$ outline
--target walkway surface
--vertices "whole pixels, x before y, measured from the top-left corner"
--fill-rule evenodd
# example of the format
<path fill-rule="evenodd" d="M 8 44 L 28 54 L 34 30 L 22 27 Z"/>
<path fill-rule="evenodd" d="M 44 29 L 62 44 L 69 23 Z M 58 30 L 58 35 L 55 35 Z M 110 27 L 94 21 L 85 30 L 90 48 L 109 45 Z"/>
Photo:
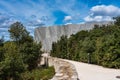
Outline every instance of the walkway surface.
<path fill-rule="evenodd" d="M 120 78 L 116 78 L 116 76 L 120 76 L 120 69 L 114 69 L 104 68 L 100 66 L 88 64 L 74 61 L 68 60 L 64 60 L 69 62 L 72 63 L 75 67 L 76 69 L 80 80 L 120 80 Z"/>

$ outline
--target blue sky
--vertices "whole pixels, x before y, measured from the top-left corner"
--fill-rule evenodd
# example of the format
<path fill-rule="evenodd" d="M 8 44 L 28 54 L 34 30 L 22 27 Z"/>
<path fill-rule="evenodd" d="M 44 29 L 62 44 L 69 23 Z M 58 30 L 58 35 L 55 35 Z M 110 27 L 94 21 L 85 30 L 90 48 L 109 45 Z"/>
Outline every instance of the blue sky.
<path fill-rule="evenodd" d="M 66 24 L 76 24 L 84 22 L 101 21 L 111 21 L 112 19 L 112 17 L 120 15 L 120 0 L 0 0 L 0 36 L 4 35 L 7 40 L 9 36 L 7 31 L 10 25 L 11 24 L 17 21 L 19 21 L 24 24 L 29 32 L 33 35 L 34 34 L 34 30 L 36 27 L 44 25 L 44 26 L 48 26 Z"/>

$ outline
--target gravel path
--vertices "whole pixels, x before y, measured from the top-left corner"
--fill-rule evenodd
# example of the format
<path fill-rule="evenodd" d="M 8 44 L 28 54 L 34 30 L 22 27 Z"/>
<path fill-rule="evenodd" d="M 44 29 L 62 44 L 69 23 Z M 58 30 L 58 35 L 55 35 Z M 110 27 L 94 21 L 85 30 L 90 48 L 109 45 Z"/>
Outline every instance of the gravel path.
<path fill-rule="evenodd" d="M 114 69 L 104 68 L 100 66 L 88 64 L 74 61 L 68 60 L 64 60 L 69 62 L 72 63 L 75 67 L 76 69 L 80 80 L 120 80 L 120 78 L 116 78 L 116 76 L 120 76 L 120 69 Z"/>

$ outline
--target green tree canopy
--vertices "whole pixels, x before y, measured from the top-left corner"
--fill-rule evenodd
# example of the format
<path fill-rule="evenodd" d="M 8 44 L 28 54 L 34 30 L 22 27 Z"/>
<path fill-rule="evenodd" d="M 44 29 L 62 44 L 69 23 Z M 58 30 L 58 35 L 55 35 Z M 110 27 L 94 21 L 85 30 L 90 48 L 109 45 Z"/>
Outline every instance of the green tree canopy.
<path fill-rule="evenodd" d="M 33 41 L 32 37 L 29 35 L 29 33 L 23 25 L 23 24 L 20 23 L 20 22 L 16 22 L 14 23 L 10 26 L 9 30 L 8 30 L 10 34 L 10 38 L 14 41 L 18 42 L 18 43 L 22 42 L 20 43 L 28 41 Z"/>
<path fill-rule="evenodd" d="M 3 35 L 0 39 L 0 46 L 2 46 L 4 41 L 4 37 Z"/>
<path fill-rule="evenodd" d="M 5 59 L 4 57 L 3 61 L 0 62 L 0 77 L 2 80 L 5 79 L 3 80 L 8 80 L 12 79 L 15 80 L 19 79 L 20 75 L 20 73 L 24 72 L 25 71 L 27 66 L 23 63 L 23 60 L 18 48 L 16 44 L 12 42 L 7 42 L 9 43 L 5 43 L 4 47 L 5 53 L 4 52 Z"/>
<path fill-rule="evenodd" d="M 120 16 L 115 17 L 113 19 L 115 20 L 114 23 L 119 26 L 120 26 Z"/>

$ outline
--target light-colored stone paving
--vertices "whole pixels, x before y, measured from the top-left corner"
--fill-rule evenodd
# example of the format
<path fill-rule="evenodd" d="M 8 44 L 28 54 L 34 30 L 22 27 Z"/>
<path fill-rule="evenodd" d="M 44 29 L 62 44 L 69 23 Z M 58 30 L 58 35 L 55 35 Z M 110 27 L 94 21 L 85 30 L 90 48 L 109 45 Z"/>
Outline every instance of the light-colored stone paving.
<path fill-rule="evenodd" d="M 120 76 L 120 69 L 113 69 L 105 68 L 100 66 L 88 64 L 80 62 L 73 61 L 69 60 L 64 60 L 67 61 L 73 64 L 75 67 L 77 71 L 79 79 L 82 80 L 120 80 L 120 78 L 116 78 L 116 76 Z"/>

